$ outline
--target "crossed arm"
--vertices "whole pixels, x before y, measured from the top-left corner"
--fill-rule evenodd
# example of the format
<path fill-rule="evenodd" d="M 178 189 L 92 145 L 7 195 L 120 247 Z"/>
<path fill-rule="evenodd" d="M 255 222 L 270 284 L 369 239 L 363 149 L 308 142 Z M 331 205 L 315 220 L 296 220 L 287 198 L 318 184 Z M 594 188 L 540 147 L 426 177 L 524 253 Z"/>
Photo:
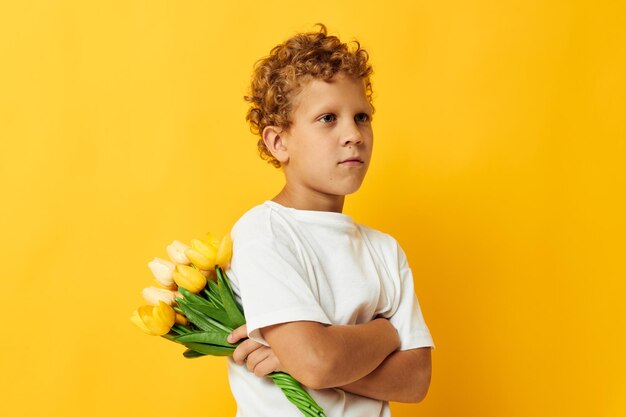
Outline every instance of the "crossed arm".
<path fill-rule="evenodd" d="M 397 350 L 400 345 L 398 333 L 387 319 L 379 318 L 367 323 L 355 325 L 325 325 L 315 322 L 302 321 L 283 323 L 263 328 L 261 332 L 272 348 L 267 347 L 249 339 L 241 343 L 232 357 L 239 364 L 245 363 L 249 370 L 261 377 L 275 371 L 287 372 L 306 386 L 317 389 L 334 387 L 360 395 L 381 400 L 404 402 L 420 402 L 426 395 L 430 383 L 431 360 L 429 347 L 402 351 Z M 229 341 L 234 342 L 247 336 L 246 327 L 242 326 L 233 332 L 234 338 Z"/>

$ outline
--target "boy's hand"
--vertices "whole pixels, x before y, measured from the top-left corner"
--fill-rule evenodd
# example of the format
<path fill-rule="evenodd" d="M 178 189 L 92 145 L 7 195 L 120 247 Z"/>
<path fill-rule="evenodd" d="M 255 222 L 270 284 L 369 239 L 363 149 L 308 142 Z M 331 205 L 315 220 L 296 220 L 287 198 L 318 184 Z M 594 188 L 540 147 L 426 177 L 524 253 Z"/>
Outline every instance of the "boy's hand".
<path fill-rule="evenodd" d="M 270 347 L 265 346 L 253 340 L 247 339 L 240 343 L 233 353 L 233 359 L 238 365 L 246 364 L 247 368 L 257 376 L 262 377 L 273 372 L 284 372 L 281 364 Z M 244 324 L 232 332 L 227 339 L 229 343 L 235 343 L 241 339 L 247 338 L 247 326 Z"/>

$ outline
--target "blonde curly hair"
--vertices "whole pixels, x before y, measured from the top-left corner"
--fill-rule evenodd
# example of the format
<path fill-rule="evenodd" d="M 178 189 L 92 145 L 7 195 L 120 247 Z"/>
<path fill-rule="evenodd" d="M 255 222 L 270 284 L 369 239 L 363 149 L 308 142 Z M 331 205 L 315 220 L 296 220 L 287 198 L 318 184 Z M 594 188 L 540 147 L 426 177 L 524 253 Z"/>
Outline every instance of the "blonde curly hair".
<path fill-rule="evenodd" d="M 336 73 L 341 72 L 360 79 L 364 82 L 366 96 L 374 113 L 375 109 L 372 103 L 372 87 L 370 77 L 373 72 L 372 66 L 368 63 L 369 55 L 355 39 L 356 48 L 352 50 L 335 36 L 328 36 L 326 26 L 321 23 L 317 23 L 320 27 L 320 32 L 298 33 L 272 49 L 269 55 L 256 61 L 248 94 L 243 99 L 251 104 L 246 116 L 251 132 L 260 137 L 257 146 L 260 157 L 277 168 L 281 168 L 281 164 L 266 147 L 262 137 L 264 128 L 271 125 L 287 130 L 292 124 L 291 116 L 293 100 L 305 84 L 313 78 L 325 80 L 331 79 Z"/>

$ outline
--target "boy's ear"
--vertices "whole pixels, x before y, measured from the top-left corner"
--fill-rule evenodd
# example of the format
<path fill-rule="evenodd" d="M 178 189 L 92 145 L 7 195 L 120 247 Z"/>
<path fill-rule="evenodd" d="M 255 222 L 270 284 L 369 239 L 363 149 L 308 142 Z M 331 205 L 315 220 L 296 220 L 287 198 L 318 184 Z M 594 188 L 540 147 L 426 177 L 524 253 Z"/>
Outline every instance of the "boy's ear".
<path fill-rule="evenodd" d="M 287 147 L 286 132 L 282 129 L 276 126 L 266 126 L 263 131 L 262 137 L 266 147 L 275 158 L 282 164 L 286 163 L 289 159 L 289 156 Z"/>

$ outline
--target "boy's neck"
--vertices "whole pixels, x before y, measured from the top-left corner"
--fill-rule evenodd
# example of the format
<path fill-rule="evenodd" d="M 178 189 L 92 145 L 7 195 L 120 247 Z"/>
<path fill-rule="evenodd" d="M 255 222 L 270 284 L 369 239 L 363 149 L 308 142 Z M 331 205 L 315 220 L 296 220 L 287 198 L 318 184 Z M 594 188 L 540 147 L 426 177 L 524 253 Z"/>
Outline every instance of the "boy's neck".
<path fill-rule="evenodd" d="M 302 210 L 323 211 L 342 213 L 345 197 L 341 195 L 330 195 L 322 194 L 302 196 L 292 192 L 286 185 L 277 196 L 276 196 L 271 200 L 286 207 L 288 207 Z"/>

